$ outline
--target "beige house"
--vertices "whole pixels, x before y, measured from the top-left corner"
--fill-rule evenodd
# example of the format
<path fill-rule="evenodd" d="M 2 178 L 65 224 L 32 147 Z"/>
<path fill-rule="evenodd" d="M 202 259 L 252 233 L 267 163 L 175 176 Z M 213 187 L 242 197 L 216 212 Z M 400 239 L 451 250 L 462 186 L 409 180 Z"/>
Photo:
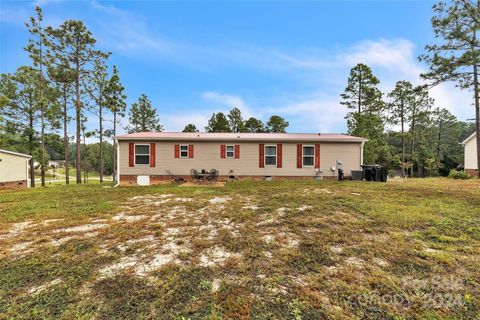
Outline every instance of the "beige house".
<path fill-rule="evenodd" d="M 461 143 L 464 147 L 464 165 L 465 171 L 469 173 L 472 176 L 476 176 L 477 174 L 478 169 L 477 164 L 477 149 L 476 138 L 476 134 L 475 132 L 470 136 L 467 139 Z"/>
<path fill-rule="evenodd" d="M 189 180 L 191 169 L 202 170 L 215 169 L 219 171 L 219 180 L 243 178 L 247 177 L 262 179 L 266 177 L 279 178 L 336 178 L 341 168 L 346 176 L 350 176 L 352 170 L 361 170 L 363 159 L 363 146 L 366 139 L 341 134 L 254 133 L 192 133 L 164 132 L 156 133 L 145 132 L 115 136 L 117 152 L 117 179 L 122 184 L 153 184 L 162 180 L 170 180 L 169 171 L 178 176 Z"/>
<path fill-rule="evenodd" d="M 0 150 L 0 189 L 12 188 L 21 187 L 29 187 L 29 177 L 28 172 L 30 155 L 23 154 L 1 149 Z"/>

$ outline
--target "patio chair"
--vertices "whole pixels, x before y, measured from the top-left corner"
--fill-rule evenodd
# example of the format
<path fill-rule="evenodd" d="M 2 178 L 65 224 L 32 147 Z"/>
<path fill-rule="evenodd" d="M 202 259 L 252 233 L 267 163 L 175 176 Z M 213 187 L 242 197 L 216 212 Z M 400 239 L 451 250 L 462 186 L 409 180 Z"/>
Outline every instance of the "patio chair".
<path fill-rule="evenodd" d="M 198 171 L 195 169 L 191 169 L 190 173 L 191 173 L 192 180 L 194 180 L 199 181 L 200 179 L 200 177 Z"/>
<path fill-rule="evenodd" d="M 181 177 L 178 177 L 175 175 L 169 170 L 165 170 L 168 175 L 173 179 L 175 183 L 184 183 L 185 181 L 185 179 Z"/>
<path fill-rule="evenodd" d="M 220 172 L 215 169 L 211 169 L 209 173 L 209 176 L 207 178 L 208 181 L 213 182 L 211 181 L 216 181 L 218 177 L 219 173 Z"/>

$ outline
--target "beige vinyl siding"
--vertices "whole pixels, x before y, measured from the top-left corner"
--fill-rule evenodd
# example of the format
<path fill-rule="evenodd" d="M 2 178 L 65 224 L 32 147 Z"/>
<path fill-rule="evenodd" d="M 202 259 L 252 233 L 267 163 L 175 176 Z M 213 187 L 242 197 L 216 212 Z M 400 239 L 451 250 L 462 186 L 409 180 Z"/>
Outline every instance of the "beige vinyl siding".
<path fill-rule="evenodd" d="M 468 141 L 465 145 L 465 151 L 464 155 L 465 159 L 464 158 L 465 169 L 478 169 L 477 166 L 477 160 L 476 156 L 477 150 L 476 141 L 476 137 L 474 137 Z"/>
<path fill-rule="evenodd" d="M 27 180 L 28 158 L 10 154 L 0 152 L 0 182 L 10 182 Z"/>
<path fill-rule="evenodd" d="M 120 161 L 120 175 L 166 175 L 165 170 L 169 170 L 178 175 L 189 175 L 192 168 L 209 170 L 214 169 L 219 170 L 220 175 L 235 175 L 274 176 L 314 176 L 316 170 L 312 167 L 297 169 L 297 143 L 282 143 L 282 168 L 271 166 L 265 166 L 265 168 L 259 168 L 259 143 L 255 142 L 230 143 L 222 142 L 163 142 L 147 141 L 135 141 L 135 143 L 141 144 L 155 142 L 156 146 L 156 167 L 151 167 L 147 165 L 138 165 L 134 167 L 129 167 L 128 141 L 120 141 Z M 320 152 L 320 166 L 323 170 L 325 176 L 333 175 L 330 168 L 336 165 L 336 160 L 342 160 L 345 174 L 350 175 L 352 170 L 359 170 L 361 158 L 361 143 L 321 143 Z M 220 159 L 220 144 L 240 144 L 240 159 Z M 194 144 L 194 159 L 189 159 L 174 158 L 174 144 Z M 266 141 L 265 145 L 276 145 L 278 142 L 270 143 Z M 305 145 L 313 145 L 313 142 L 306 142 Z"/>

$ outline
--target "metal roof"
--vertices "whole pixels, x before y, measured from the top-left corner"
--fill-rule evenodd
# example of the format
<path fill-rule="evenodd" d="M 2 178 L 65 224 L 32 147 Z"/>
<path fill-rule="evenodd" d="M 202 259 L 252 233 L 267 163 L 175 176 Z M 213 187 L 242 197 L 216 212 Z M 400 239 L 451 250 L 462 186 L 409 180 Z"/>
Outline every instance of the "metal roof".
<path fill-rule="evenodd" d="M 22 157 L 31 158 L 32 156 L 25 154 L 15 152 L 6 150 L 4 149 L 0 149 L 0 153 L 2 153 L 18 156 Z"/>
<path fill-rule="evenodd" d="M 114 139 L 119 140 L 154 140 L 177 141 L 263 141 L 302 141 L 335 142 L 353 142 L 360 143 L 368 140 L 367 139 L 348 135 L 332 133 L 209 133 L 203 132 L 199 133 L 191 132 L 141 132 L 115 136 Z"/>

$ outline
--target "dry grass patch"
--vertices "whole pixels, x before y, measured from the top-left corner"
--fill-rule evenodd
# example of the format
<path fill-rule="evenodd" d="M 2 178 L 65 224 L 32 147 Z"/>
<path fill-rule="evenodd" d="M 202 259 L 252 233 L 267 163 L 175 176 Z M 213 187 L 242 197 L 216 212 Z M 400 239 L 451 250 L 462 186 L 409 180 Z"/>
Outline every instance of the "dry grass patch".
<path fill-rule="evenodd" d="M 109 319 L 150 318 L 185 319 L 287 319 L 393 319 L 456 318 L 473 319 L 480 316 L 480 184 L 477 180 L 455 181 L 443 179 L 411 180 L 400 183 L 377 184 L 373 183 L 315 181 L 231 182 L 223 188 L 166 185 L 144 188 L 119 188 L 105 190 L 96 186 L 73 186 L 0 193 L 0 313 L 6 318 L 86 318 Z M 434 294 L 453 299 L 432 303 L 431 298 Z"/>

